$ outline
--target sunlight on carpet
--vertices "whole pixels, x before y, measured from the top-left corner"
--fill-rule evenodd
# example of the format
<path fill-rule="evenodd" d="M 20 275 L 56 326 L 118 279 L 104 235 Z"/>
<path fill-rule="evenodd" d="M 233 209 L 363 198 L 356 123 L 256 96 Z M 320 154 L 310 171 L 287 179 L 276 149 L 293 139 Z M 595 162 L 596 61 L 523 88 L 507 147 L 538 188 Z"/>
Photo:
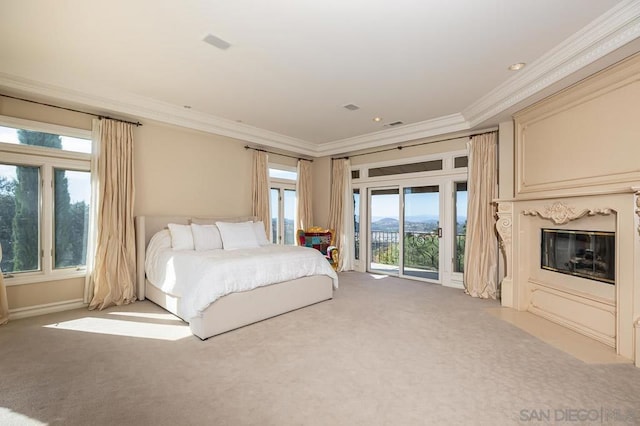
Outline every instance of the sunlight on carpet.
<path fill-rule="evenodd" d="M 193 336 L 187 324 L 179 325 L 156 324 L 145 322 L 129 321 L 99 318 L 89 317 L 57 323 L 44 326 L 46 328 L 59 329 L 73 331 L 79 331 L 91 333 L 131 337 L 154 339 L 174 341 L 182 339 L 186 337 Z"/>
<path fill-rule="evenodd" d="M 41 422 L 19 413 L 15 412 L 10 409 L 4 407 L 0 407 L 0 424 L 7 425 L 35 426 L 46 425 L 46 423 Z"/>

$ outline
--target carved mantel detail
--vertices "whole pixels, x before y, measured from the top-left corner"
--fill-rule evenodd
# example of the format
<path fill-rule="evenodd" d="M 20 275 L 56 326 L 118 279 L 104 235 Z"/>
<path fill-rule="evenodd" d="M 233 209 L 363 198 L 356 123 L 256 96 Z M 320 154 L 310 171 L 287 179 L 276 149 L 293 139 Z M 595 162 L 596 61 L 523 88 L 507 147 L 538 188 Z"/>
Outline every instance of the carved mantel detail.
<path fill-rule="evenodd" d="M 497 202 L 497 210 L 496 217 L 497 215 L 496 229 L 500 238 L 500 247 L 505 258 L 505 262 L 506 266 L 505 271 L 505 279 L 511 279 L 512 263 L 511 257 L 512 235 L 512 227 L 513 205 L 511 202 Z"/>
<path fill-rule="evenodd" d="M 546 206 L 540 210 L 535 209 L 523 210 L 523 215 L 538 216 L 544 219 L 551 220 L 554 224 L 559 225 L 565 224 L 571 221 L 579 219 L 586 216 L 605 215 L 609 215 L 616 212 L 610 208 L 588 209 L 582 209 L 578 210 L 574 207 L 570 207 L 561 202 L 556 202 L 549 206 Z"/>

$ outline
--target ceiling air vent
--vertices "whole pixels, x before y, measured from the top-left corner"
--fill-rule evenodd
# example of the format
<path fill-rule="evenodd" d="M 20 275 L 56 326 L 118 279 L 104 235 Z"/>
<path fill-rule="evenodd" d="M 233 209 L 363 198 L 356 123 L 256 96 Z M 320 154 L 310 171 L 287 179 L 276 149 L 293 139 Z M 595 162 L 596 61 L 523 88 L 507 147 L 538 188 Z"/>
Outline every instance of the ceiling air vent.
<path fill-rule="evenodd" d="M 396 122 L 392 122 L 385 125 L 387 127 L 393 127 L 398 126 L 404 124 L 402 121 L 394 121 Z"/>
<path fill-rule="evenodd" d="M 203 39 L 204 42 L 209 44 L 222 50 L 224 50 L 228 49 L 231 45 L 230 43 L 218 37 L 211 34 L 207 34 Z"/>
<path fill-rule="evenodd" d="M 354 104 L 346 104 L 348 105 L 345 105 L 342 107 L 348 110 L 353 111 L 360 109 L 361 108 Z"/>

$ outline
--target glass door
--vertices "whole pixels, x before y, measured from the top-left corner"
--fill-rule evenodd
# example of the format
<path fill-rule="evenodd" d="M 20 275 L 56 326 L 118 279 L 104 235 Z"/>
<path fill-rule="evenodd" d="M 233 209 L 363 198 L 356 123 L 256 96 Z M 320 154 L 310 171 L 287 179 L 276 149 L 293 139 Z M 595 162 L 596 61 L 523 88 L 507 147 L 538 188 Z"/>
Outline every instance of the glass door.
<path fill-rule="evenodd" d="M 372 272 L 376 272 L 388 274 L 399 274 L 399 261 L 400 243 L 399 234 L 400 226 L 399 203 L 400 199 L 399 196 L 400 192 L 398 188 L 388 188 L 384 189 L 370 189 L 369 196 L 369 257 L 370 261 L 368 270 Z"/>
<path fill-rule="evenodd" d="M 440 241 L 442 237 L 442 229 L 440 223 L 440 190 L 438 185 L 403 187 L 403 208 L 402 275 L 417 277 L 436 281 L 440 280 Z"/>

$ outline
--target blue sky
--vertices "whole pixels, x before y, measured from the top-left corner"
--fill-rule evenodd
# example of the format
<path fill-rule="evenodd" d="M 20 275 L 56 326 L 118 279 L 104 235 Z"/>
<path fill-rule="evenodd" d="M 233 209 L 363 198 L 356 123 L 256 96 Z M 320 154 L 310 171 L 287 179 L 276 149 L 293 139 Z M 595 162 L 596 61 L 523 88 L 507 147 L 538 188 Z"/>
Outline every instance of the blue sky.
<path fill-rule="evenodd" d="M 405 212 L 406 216 L 436 216 L 439 214 L 438 193 L 419 193 L 415 194 L 408 194 L 405 203 Z M 399 218 L 399 195 L 393 194 L 385 194 L 373 196 L 371 208 L 373 217 L 382 217 Z M 460 192 L 457 202 L 457 208 L 459 212 L 466 212 L 467 208 L 467 192 Z M 460 214 L 457 216 L 465 216 Z"/>

